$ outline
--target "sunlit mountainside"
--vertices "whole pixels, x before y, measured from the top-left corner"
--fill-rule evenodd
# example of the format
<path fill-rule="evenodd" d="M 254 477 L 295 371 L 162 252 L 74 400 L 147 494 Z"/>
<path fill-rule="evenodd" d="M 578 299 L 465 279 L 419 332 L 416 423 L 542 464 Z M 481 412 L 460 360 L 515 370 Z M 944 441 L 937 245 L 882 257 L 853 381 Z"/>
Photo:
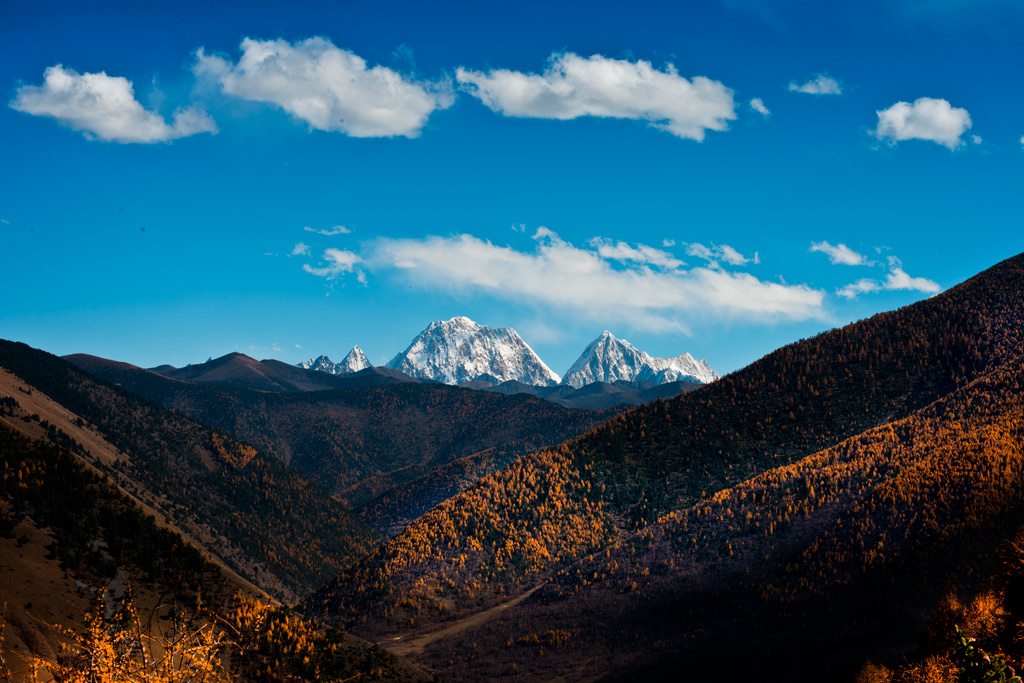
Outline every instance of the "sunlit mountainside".
<path fill-rule="evenodd" d="M 1024 257 L 1013 258 L 935 298 L 785 347 L 750 366 L 688 395 L 638 408 L 573 441 L 523 458 L 440 506 L 306 601 L 308 607 L 373 638 L 451 621 L 544 583 L 553 573 L 613 544 L 673 511 L 684 510 L 734 485 L 804 458 L 867 430 L 898 421 L 1019 357 L 1024 311 L 1019 303 L 1024 286 Z M 877 480 L 841 503 L 852 508 L 880 484 Z M 803 505 L 810 489 L 796 488 L 792 505 Z M 903 514 L 918 515 L 911 502 Z M 714 541 L 724 548 L 729 536 Z"/>

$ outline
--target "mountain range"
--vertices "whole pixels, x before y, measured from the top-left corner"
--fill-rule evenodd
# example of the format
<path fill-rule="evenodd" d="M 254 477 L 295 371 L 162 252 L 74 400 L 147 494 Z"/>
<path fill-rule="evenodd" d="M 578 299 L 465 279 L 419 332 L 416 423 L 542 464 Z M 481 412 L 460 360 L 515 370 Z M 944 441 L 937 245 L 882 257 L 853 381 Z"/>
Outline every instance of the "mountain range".
<path fill-rule="evenodd" d="M 701 384 L 706 384 L 719 379 L 718 373 L 711 369 L 706 360 L 697 361 L 688 353 L 668 359 L 654 357 L 637 349 L 627 341 L 618 339 L 607 330 L 591 343 L 569 369 L 562 380 L 563 384 L 578 388 L 596 382 L 612 383 L 622 380 L 629 381 L 652 382 L 656 385 L 682 381 Z"/>
<path fill-rule="evenodd" d="M 926 631 L 928 610 L 946 590 L 978 590 L 978 583 L 957 583 L 988 572 L 998 540 L 1012 534 L 1023 518 L 1011 484 L 1024 461 L 1017 430 L 1024 318 L 1024 257 L 1019 255 L 933 298 L 795 343 L 696 391 L 636 408 L 573 441 L 523 457 L 435 508 L 306 600 L 305 608 L 372 638 L 410 638 L 522 597 L 500 617 L 432 642 L 421 658 L 455 680 L 487 680 L 527 676 L 645 680 L 644 670 L 659 680 L 682 666 L 700 681 L 729 661 L 734 672 L 770 680 L 850 680 L 869 657 L 893 659 L 892 650 L 907 652 Z M 829 550 L 853 525 L 864 530 L 841 559 Z M 880 584 L 895 567 L 909 568 L 897 583 Z M 929 562 L 946 549 L 955 553 L 950 562 Z M 936 518 L 929 509 L 935 496 L 946 513 Z M 653 545 L 667 524 L 675 531 L 665 542 Z"/>
<path fill-rule="evenodd" d="M 417 379 L 481 388 L 509 383 L 502 393 L 515 393 L 509 389 L 520 385 L 538 387 L 566 386 L 577 389 L 599 382 L 611 385 L 621 381 L 643 383 L 631 386 L 628 390 L 644 389 L 655 385 L 685 382 L 697 385 L 714 381 L 720 377 L 705 360 L 697 360 L 687 353 L 669 359 L 654 357 L 605 331 L 588 346 L 563 377 L 553 373 L 513 328 L 493 328 L 479 324 L 465 317 L 456 317 L 446 321 L 433 322 L 413 340 L 407 349 L 384 366 Z M 371 366 L 357 345 L 339 365 L 324 356 L 301 363 L 298 367 L 336 374 L 350 374 Z"/>
<path fill-rule="evenodd" d="M 314 370 L 336 375 L 351 375 L 373 366 L 357 344 L 343 359 L 340 363 L 334 364 L 325 354 L 301 363 L 297 366 L 308 370 Z"/>
<path fill-rule="evenodd" d="M 1 591 L 17 601 L 17 643 L 31 646 L 31 605 L 52 586 L 117 574 L 113 550 L 157 584 L 174 568 L 194 587 L 220 573 L 255 593 L 283 585 L 301 613 L 331 627 L 289 625 L 281 631 L 361 638 L 350 652 L 368 655 L 366 676 L 419 677 L 402 657 L 446 680 L 713 680 L 718 677 L 775 681 L 855 680 L 900 683 L 955 680 L 971 656 L 977 679 L 1000 680 L 996 666 L 1024 663 L 1024 259 L 1020 254 L 934 297 L 784 346 L 739 371 L 681 392 L 640 376 L 706 369 L 685 356 L 656 360 L 608 334 L 593 343 L 577 368 L 584 386 L 475 379 L 481 391 L 424 380 L 384 367 L 336 375 L 236 355 L 185 368 L 142 368 L 80 354 L 63 360 L 21 344 L 0 342 L 0 486 Z M 630 409 L 569 410 L 552 401 L 613 390 L 621 393 L 665 390 L 667 395 Z M 432 362 L 463 357 L 441 322 L 412 356 Z M 452 338 L 483 350 L 482 331 L 463 321 Z M 277 679 L 270 648 L 259 680 Z M 31 583 L 30 566 L 45 566 L 47 584 Z M 365 643 L 378 643 L 392 658 L 378 660 Z M 148 524 L 166 525 L 180 537 L 158 535 Z M 306 653 L 307 661 L 352 661 Z M 63 564 L 45 565 L 43 547 Z"/>
<path fill-rule="evenodd" d="M 189 381 L 168 377 L 167 370 L 156 371 L 78 353 L 65 359 L 81 368 L 136 395 L 217 428 L 275 458 L 345 504 L 368 524 L 391 535 L 438 503 L 523 454 L 585 432 L 624 409 L 576 410 L 526 394 L 474 391 L 438 383 L 417 381 L 396 370 L 371 367 L 351 375 L 334 375 L 236 355 L 189 367 Z M 315 391 L 298 391 L 293 388 L 320 381 L 325 385 Z M 277 391 L 251 387 L 270 381 Z M 466 458 L 460 469 L 441 469 Z"/>

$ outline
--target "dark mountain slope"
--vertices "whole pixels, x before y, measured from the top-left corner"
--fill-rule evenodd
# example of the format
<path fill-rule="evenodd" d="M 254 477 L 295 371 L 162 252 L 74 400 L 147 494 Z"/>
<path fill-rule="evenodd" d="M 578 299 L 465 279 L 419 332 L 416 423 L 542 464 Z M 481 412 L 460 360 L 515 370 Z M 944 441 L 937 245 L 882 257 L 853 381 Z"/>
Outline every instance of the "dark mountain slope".
<path fill-rule="evenodd" d="M 412 619 L 445 621 L 497 602 L 538 581 L 552 571 L 673 510 L 688 508 L 712 494 L 774 467 L 790 463 L 875 426 L 905 416 L 1008 361 L 1020 352 L 1024 327 L 1024 255 L 1006 261 L 937 297 L 784 347 L 739 372 L 680 397 L 640 407 L 563 446 L 527 456 L 437 508 L 319 592 L 307 605 L 342 620 L 359 619 L 366 634 L 395 630 Z"/>
<path fill-rule="evenodd" d="M 873 317 L 782 348 L 747 367 L 697 391 L 631 411 L 572 445 L 572 452 L 591 461 L 611 494 L 608 502 L 637 520 L 650 520 L 667 511 L 683 507 L 765 469 L 800 458 L 884 422 L 903 417 L 1013 358 L 1024 345 L 1024 254 L 1001 263 L 949 291 L 913 305 Z"/>
<path fill-rule="evenodd" d="M 470 387 L 502 394 L 514 394 L 523 393 L 543 398 L 563 406 L 580 409 L 598 410 L 619 406 L 641 405 L 660 398 L 670 398 L 699 388 L 702 384 L 683 380 L 661 384 L 655 382 L 618 380 L 613 383 L 595 382 L 576 388 L 564 384 L 547 387 L 527 385 L 512 380 L 495 385 L 482 382 Z"/>
<path fill-rule="evenodd" d="M 399 383 L 337 391 L 280 394 L 170 380 L 150 372 L 116 363 L 90 361 L 86 367 L 108 381 L 220 429 L 238 439 L 274 455 L 330 493 L 343 493 L 348 504 L 356 508 L 386 493 L 388 488 L 405 484 L 451 462 L 495 447 L 506 447 L 502 465 L 523 454 L 582 433 L 617 413 L 572 410 L 526 395 L 506 396 L 437 384 Z M 429 508 L 417 503 L 396 512 L 399 517 L 411 520 Z M 315 372 L 340 381 L 359 381 L 368 370 L 343 378 Z M 435 504 L 441 500 L 428 495 L 419 499 Z"/>
<path fill-rule="evenodd" d="M 909 417 L 873 429 L 798 462 L 766 472 L 686 510 L 670 514 L 636 534 L 565 569 L 502 623 L 493 623 L 432 647 L 427 660 L 455 680 L 500 680 L 513 670 L 526 677 L 570 673 L 583 677 L 610 672 L 623 680 L 667 680 L 683 668 L 697 680 L 709 680 L 731 653 L 743 653 L 730 664 L 730 675 L 766 681 L 850 680 L 867 659 L 897 665 L 926 632 L 928 615 L 949 590 L 975 590 L 990 571 L 997 545 L 1014 535 L 1024 519 L 1024 362 L 1018 359 Z M 535 647 L 508 647 L 550 633 L 572 634 L 563 648 L 538 661 Z M 582 652 L 592 655 L 581 671 Z"/>
<path fill-rule="evenodd" d="M 541 444 L 531 438 L 509 443 L 458 459 L 434 469 L 422 466 L 412 466 L 368 480 L 340 494 L 341 499 L 364 500 L 368 491 L 378 491 L 375 496 L 355 509 L 356 514 L 370 526 L 389 536 L 394 536 L 437 505 L 467 489 L 484 477 L 505 467 L 522 454 L 536 450 Z"/>
<path fill-rule="evenodd" d="M 197 673 L 197 677 L 212 683 L 240 680 L 257 680 L 273 683 L 302 679 L 420 681 L 428 678 L 406 662 L 353 637 L 330 631 L 266 604 L 257 590 L 204 558 L 204 554 L 173 529 L 169 529 L 75 453 L 50 441 L 54 439 L 80 451 L 84 447 L 47 420 L 44 439 L 30 438 L 17 432 L 41 426 L 13 395 L 0 397 L 0 573 L 0 601 L 5 607 L 0 618 L 0 677 L 4 680 L 48 680 L 47 671 L 58 680 L 164 680 L 168 646 L 195 643 L 189 637 L 199 629 L 216 631 L 207 642 L 218 642 L 225 666 Z M 190 653 L 181 648 L 173 658 L 176 675 L 187 678 Z M 131 657 L 123 646 L 126 637 L 153 656 L 149 661 Z M 125 620 L 121 605 L 130 605 L 139 620 Z M 122 648 L 106 648 L 118 637 Z M 131 587 L 119 601 L 118 591 Z"/>
<path fill-rule="evenodd" d="M 382 368 L 369 368 L 353 375 L 341 376 L 305 369 L 270 359 L 259 361 L 239 353 L 232 353 L 205 363 L 178 368 L 166 364 L 147 371 L 161 376 L 193 383 L 222 385 L 269 392 L 294 392 L 338 390 L 380 385 L 406 381 L 417 381 L 399 372 Z M 132 365 L 85 354 L 72 354 L 63 358 L 97 376 L 103 377 L 105 373 L 142 369 Z"/>
<path fill-rule="evenodd" d="M 95 463 L 120 486 L 159 511 L 239 573 L 268 590 L 276 583 L 278 592 L 290 596 L 307 591 L 373 547 L 379 537 L 337 503 L 275 459 L 212 428 L 158 406 L 97 379 L 65 361 L 22 344 L 0 341 L 0 364 L 28 385 L 29 391 L 39 391 L 95 429 L 108 442 L 119 450 L 115 457 Z"/>

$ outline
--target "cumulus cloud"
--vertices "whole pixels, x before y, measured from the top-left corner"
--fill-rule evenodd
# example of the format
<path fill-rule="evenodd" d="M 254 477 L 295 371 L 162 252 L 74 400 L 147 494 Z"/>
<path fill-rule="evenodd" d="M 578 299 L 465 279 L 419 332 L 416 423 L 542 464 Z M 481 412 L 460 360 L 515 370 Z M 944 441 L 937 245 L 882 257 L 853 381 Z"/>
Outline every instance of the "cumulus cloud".
<path fill-rule="evenodd" d="M 363 258 L 370 269 L 391 269 L 418 285 L 456 292 L 480 292 L 517 302 L 550 306 L 581 317 L 624 321 L 636 327 L 654 330 L 685 329 L 685 320 L 693 318 L 770 321 L 823 318 L 823 292 L 806 286 L 764 282 L 747 273 L 736 273 L 708 267 L 683 268 L 652 268 L 651 259 L 636 261 L 618 258 L 631 252 L 605 240 L 594 240 L 589 249 L 576 247 L 548 229 L 540 229 L 535 233 L 536 247 L 533 251 L 520 251 L 508 246 L 500 246 L 467 234 L 446 237 L 430 236 L 420 239 L 381 239 L 369 244 Z"/>
<path fill-rule="evenodd" d="M 311 251 L 309 245 L 299 242 L 294 247 L 290 254 L 292 256 L 306 255 L 310 255 Z"/>
<path fill-rule="evenodd" d="M 935 142 L 953 150 L 964 144 L 961 136 L 973 125 L 967 109 L 952 107 L 947 100 L 922 97 L 911 103 L 900 101 L 886 109 L 877 111 L 878 124 L 874 134 L 878 139 L 888 141 L 891 145 L 903 140 L 917 139 Z"/>
<path fill-rule="evenodd" d="M 173 116 L 173 123 L 169 124 L 161 115 L 145 109 L 135 98 L 132 82 L 125 78 L 108 76 L 105 72 L 80 74 L 59 64 L 45 69 L 43 85 L 37 86 L 21 86 L 10 105 L 13 109 L 33 115 L 49 117 L 74 130 L 83 132 L 87 138 L 120 143 L 150 143 L 163 142 L 200 133 L 217 133 L 217 127 L 209 116 L 195 108 L 178 109 Z"/>
<path fill-rule="evenodd" d="M 355 265 L 363 260 L 359 255 L 351 251 L 329 248 L 322 253 L 322 260 L 326 265 L 315 267 L 308 264 L 303 264 L 303 270 L 310 274 L 328 279 L 333 279 L 344 273 L 352 273 Z"/>
<path fill-rule="evenodd" d="M 318 229 L 307 226 L 303 228 L 305 231 L 327 236 L 333 236 L 341 234 L 347 234 L 352 233 L 350 229 L 344 226 L 337 225 L 327 229 Z"/>
<path fill-rule="evenodd" d="M 863 255 L 851 249 L 846 244 L 840 243 L 837 245 L 833 245 L 826 241 L 811 243 L 810 252 L 820 252 L 827 255 L 832 264 L 854 266 L 867 266 L 874 265 L 874 261 L 870 261 Z"/>
<path fill-rule="evenodd" d="M 838 95 L 842 94 L 842 89 L 840 84 L 834 79 L 823 74 L 818 74 L 815 78 L 803 84 L 798 84 L 795 82 L 790 82 L 788 88 L 789 92 L 796 92 L 814 95 Z"/>
<path fill-rule="evenodd" d="M 325 38 L 315 37 L 291 44 L 283 40 L 258 40 L 246 38 L 241 42 L 242 55 L 237 63 L 197 50 L 196 75 L 213 77 L 225 93 L 243 99 L 274 104 L 318 130 L 340 132 L 355 137 L 417 137 L 432 112 L 450 106 L 453 101 L 452 89 L 444 84 L 415 81 L 381 65 L 369 67 L 364 59 L 348 50 L 338 48 Z"/>
<path fill-rule="evenodd" d="M 929 279 L 920 277 L 912 277 L 903 270 L 901 261 L 897 258 L 890 256 L 888 260 L 889 271 L 884 280 L 880 281 L 866 278 L 845 286 L 837 290 L 837 294 L 848 299 L 853 299 L 861 294 L 882 291 L 893 291 L 897 290 L 916 291 L 924 293 L 933 294 L 940 292 L 941 288 L 937 283 Z"/>
<path fill-rule="evenodd" d="M 763 116 L 767 117 L 771 113 L 769 109 L 765 106 L 761 98 L 754 98 L 750 100 L 749 104 L 752 108 Z"/>
<path fill-rule="evenodd" d="M 745 265 L 748 263 L 760 263 L 760 260 L 756 253 L 753 258 L 747 258 L 729 245 L 713 245 L 708 247 L 700 243 L 692 243 L 687 246 L 687 254 L 709 261 L 709 266 L 717 268 L 720 260 L 731 265 Z"/>
<path fill-rule="evenodd" d="M 655 69 L 650 62 L 619 60 L 597 55 L 585 58 L 570 52 L 553 54 L 543 74 L 531 74 L 501 69 L 485 73 L 458 67 L 455 78 L 465 89 L 494 111 L 508 116 L 565 120 L 588 116 L 644 120 L 652 127 L 670 132 L 677 137 L 702 141 L 707 130 L 722 131 L 728 129 L 728 121 L 736 118 L 733 91 L 721 83 L 702 76 L 686 79 L 670 64 L 663 70 Z"/>

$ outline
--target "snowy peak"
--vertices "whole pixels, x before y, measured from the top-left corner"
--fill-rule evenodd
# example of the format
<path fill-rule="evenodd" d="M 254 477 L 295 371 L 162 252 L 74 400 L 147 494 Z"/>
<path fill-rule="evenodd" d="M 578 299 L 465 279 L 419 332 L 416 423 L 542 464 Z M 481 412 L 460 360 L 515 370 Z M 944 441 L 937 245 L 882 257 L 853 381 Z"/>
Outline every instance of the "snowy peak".
<path fill-rule="evenodd" d="M 513 328 L 493 328 L 479 324 L 461 315 L 446 321 L 433 322 L 415 338 L 408 348 L 389 362 L 386 367 L 401 371 L 413 377 L 452 384 L 460 384 L 488 375 L 502 382 L 512 380 L 539 386 L 557 385 L 560 377 L 551 371 Z"/>
<path fill-rule="evenodd" d="M 325 372 L 332 374 L 336 374 L 335 365 L 325 354 L 318 357 L 298 364 L 298 367 L 308 370 L 313 370 Z"/>
<path fill-rule="evenodd" d="M 365 354 L 358 345 L 355 345 L 342 361 L 336 365 L 336 374 L 353 374 L 362 370 L 372 367 L 372 365 Z"/>
<path fill-rule="evenodd" d="M 561 383 L 578 388 L 596 382 L 612 383 L 619 380 L 636 381 L 649 381 L 663 384 L 682 380 L 697 383 L 708 383 L 719 378 L 718 374 L 703 360 L 697 361 L 688 352 L 673 358 L 657 358 L 639 350 L 627 341 L 618 339 L 608 331 L 604 332 L 592 342 L 567 372 Z"/>
<path fill-rule="evenodd" d="M 297 365 L 303 369 L 320 371 L 335 375 L 347 375 L 355 373 L 372 366 L 364 352 L 356 344 L 340 363 L 334 364 L 325 354 Z"/>

